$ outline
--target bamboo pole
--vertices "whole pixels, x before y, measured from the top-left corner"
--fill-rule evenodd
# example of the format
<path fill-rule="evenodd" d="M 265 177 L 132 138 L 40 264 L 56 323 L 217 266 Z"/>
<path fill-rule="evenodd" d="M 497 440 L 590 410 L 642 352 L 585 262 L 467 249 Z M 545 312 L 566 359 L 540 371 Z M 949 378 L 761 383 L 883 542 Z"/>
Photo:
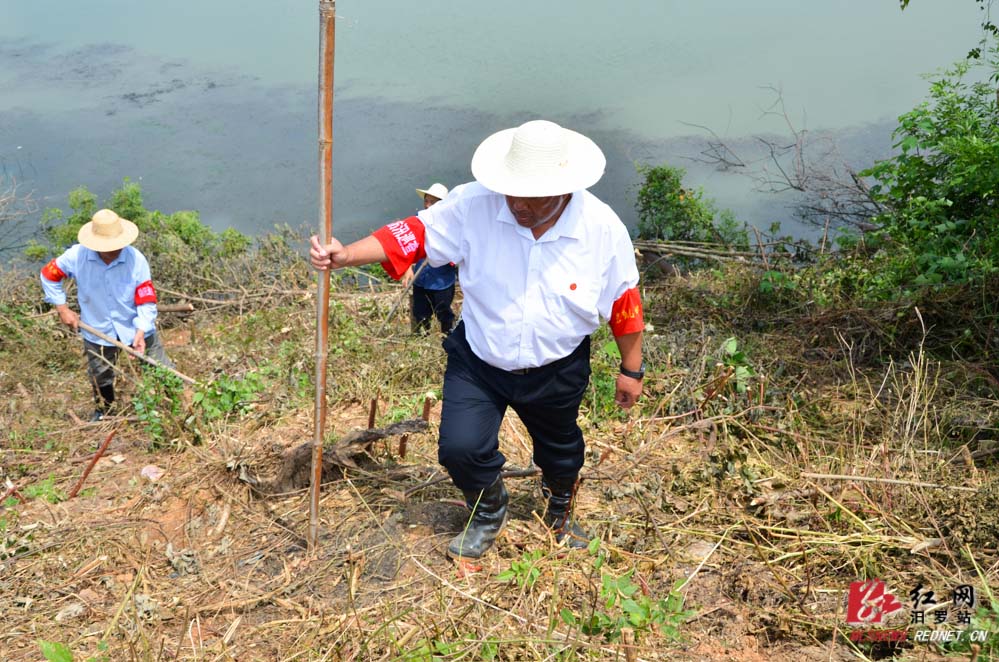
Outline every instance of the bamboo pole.
<path fill-rule="evenodd" d="M 119 349 L 124 351 L 130 355 L 151 365 L 169 372 L 184 381 L 192 385 L 196 385 L 196 380 L 174 369 L 169 367 L 146 355 L 136 351 L 131 347 L 103 333 L 97 329 L 79 320 L 78 324 L 80 328 L 91 333 L 101 339 L 111 343 Z"/>
<path fill-rule="evenodd" d="M 318 108 L 319 130 L 319 185 L 320 189 L 319 238 L 323 245 L 328 244 L 332 235 L 332 153 L 335 31 L 335 0 L 319 0 L 320 26 L 319 93 Z M 308 545 L 311 554 L 316 554 L 318 547 L 318 527 L 319 493 L 322 474 L 323 433 L 327 415 L 326 396 L 328 345 L 327 344 L 330 284 L 330 270 L 318 271 L 317 312 L 315 423 L 313 441 L 310 493 Z"/>

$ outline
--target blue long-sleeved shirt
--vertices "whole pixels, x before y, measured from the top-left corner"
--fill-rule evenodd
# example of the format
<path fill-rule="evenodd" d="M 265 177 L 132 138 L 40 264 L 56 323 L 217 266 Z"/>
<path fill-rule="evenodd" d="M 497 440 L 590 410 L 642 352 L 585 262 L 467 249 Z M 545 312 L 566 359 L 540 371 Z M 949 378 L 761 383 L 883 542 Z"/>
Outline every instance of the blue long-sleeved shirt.
<path fill-rule="evenodd" d="M 148 336 L 154 332 L 157 311 L 148 262 L 140 251 L 131 246 L 125 247 L 117 258 L 109 264 L 105 264 L 98 253 L 77 243 L 43 268 L 40 278 L 47 302 L 56 305 L 66 304 L 66 296 L 62 286 L 62 278 L 74 278 L 77 284 L 81 321 L 112 337 L 116 337 L 125 344 L 131 344 L 138 329 Z M 84 339 L 103 346 L 108 343 L 83 330 Z"/>

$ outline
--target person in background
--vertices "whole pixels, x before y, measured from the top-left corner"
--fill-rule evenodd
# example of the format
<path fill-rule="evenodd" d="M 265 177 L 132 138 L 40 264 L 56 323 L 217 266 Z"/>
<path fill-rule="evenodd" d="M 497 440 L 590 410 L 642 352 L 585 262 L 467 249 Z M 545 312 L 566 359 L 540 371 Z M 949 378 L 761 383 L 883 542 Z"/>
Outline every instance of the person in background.
<path fill-rule="evenodd" d="M 80 321 L 154 359 L 168 367 L 173 367 L 155 330 L 157 298 L 146 257 L 131 245 L 139 235 L 137 226 L 107 208 L 94 213 L 91 221 L 82 226 L 78 233 L 78 242 L 42 268 L 40 276 L 46 302 L 54 305 L 61 321 L 75 332 L 79 329 Z M 115 402 L 114 369 L 120 349 L 84 329 L 83 335 L 88 374 L 96 406 L 91 422 L 100 421 Z M 68 277 L 76 280 L 80 315 L 69 308 L 61 282 Z"/>
<path fill-rule="evenodd" d="M 644 321 L 634 249 L 626 227 L 611 209 L 587 190 L 602 177 L 606 162 L 602 150 L 587 137 L 540 119 L 491 135 L 477 147 L 470 166 L 476 181 L 454 188 L 444 200 L 409 218 L 391 223 L 346 247 L 334 238 L 326 245 L 311 237 L 310 262 L 319 270 L 380 262 L 392 278 L 399 278 L 417 260 L 426 258 L 431 265 L 457 264 L 464 298 L 462 320 L 442 344 L 447 354 L 437 455 L 472 512 L 464 530 L 449 542 L 447 553 L 454 558 L 479 558 L 490 549 L 507 520 L 509 497 L 500 473 L 506 461 L 499 449 L 499 429 L 508 406 L 515 410 L 532 438 L 534 463 L 541 469 L 541 491 L 547 502 L 543 518 L 559 544 L 586 548 L 589 536 L 573 516 L 579 473 L 584 463 L 585 442 L 576 418 L 590 378 L 590 335 L 607 319 L 622 359 L 614 393 L 617 405 L 629 409 L 641 396 L 643 375 L 642 340 Z"/>
<path fill-rule="evenodd" d="M 419 260 L 407 269 L 401 279 L 403 286 L 408 288 L 412 281 L 411 310 L 411 327 L 413 332 L 429 333 L 432 318 L 436 316 L 443 334 L 447 334 L 452 330 L 456 317 L 451 306 L 455 294 L 456 269 L 452 263 L 438 267 L 424 266 L 425 260 Z M 435 183 L 427 189 L 415 189 L 423 200 L 425 210 L 447 196 L 449 190 L 441 183 Z"/>

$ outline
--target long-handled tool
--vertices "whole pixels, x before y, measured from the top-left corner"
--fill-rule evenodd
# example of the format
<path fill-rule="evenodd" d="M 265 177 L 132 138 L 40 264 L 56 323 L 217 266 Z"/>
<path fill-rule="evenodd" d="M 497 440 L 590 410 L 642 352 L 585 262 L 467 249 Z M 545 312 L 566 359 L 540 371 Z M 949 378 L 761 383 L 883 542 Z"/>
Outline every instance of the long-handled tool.
<path fill-rule="evenodd" d="M 196 380 L 185 375 L 172 368 L 167 366 L 147 355 L 137 352 L 131 347 L 103 333 L 97 329 L 79 320 L 79 327 L 84 330 L 107 342 L 111 343 L 119 349 L 124 351 L 130 355 L 151 365 L 169 372 L 184 381 L 192 385 L 197 384 Z"/>

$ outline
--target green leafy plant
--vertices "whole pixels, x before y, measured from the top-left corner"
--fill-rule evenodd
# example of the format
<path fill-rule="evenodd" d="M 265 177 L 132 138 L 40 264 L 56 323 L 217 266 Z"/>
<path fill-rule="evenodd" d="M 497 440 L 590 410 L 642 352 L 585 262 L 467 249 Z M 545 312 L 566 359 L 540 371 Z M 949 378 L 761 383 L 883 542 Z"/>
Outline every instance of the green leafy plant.
<path fill-rule="evenodd" d="M 640 238 L 720 243 L 738 246 L 748 246 L 748 232 L 746 226 L 737 222 L 729 210 L 719 212 L 712 201 L 705 198 L 702 190 L 685 188 L 682 184 L 685 170 L 667 165 L 653 166 L 640 165 L 637 170 L 644 180 L 638 192 L 636 206 L 638 214 L 638 233 Z"/>
<path fill-rule="evenodd" d="M 244 254 L 252 245 L 252 239 L 230 227 L 218 235 L 202 222 L 197 212 L 185 210 L 169 214 L 145 209 L 140 185 L 126 178 L 121 187 L 112 192 L 105 206 L 137 224 L 141 232 L 137 244 L 155 264 L 154 273 L 165 271 L 170 274 L 175 269 L 189 268 L 193 258 L 232 257 Z M 58 208 L 47 209 L 42 216 L 43 235 L 49 244 L 31 242 L 24 253 L 28 258 L 40 260 L 75 243 L 79 228 L 90 220 L 97 207 L 97 196 L 81 186 L 70 193 L 68 200 L 71 213 L 67 216 Z"/>
<path fill-rule="evenodd" d="M 158 446 L 180 431 L 182 420 L 182 405 L 180 396 L 183 388 L 183 383 L 179 377 L 164 369 L 156 367 L 148 367 L 143 370 L 142 380 L 131 402 L 137 417 L 144 426 L 153 446 Z"/>
<path fill-rule="evenodd" d="M 61 643 L 43 640 L 39 639 L 37 642 L 43 656 L 48 662 L 73 662 L 74 658 L 73 654 L 67 646 Z"/>
<path fill-rule="evenodd" d="M 55 478 L 52 474 L 46 478 L 27 485 L 23 490 L 24 495 L 30 498 L 41 498 L 53 504 L 64 501 L 66 497 L 64 493 L 55 486 Z"/>
<path fill-rule="evenodd" d="M 593 340 L 598 350 L 593 353 L 591 364 L 592 371 L 590 380 L 589 395 L 583 402 L 587 417 L 592 423 L 596 424 L 603 420 L 626 420 L 627 412 L 618 406 L 615 401 L 617 382 L 621 360 L 620 352 L 615 341 L 611 338 L 608 330 L 603 326 L 593 335 Z"/>
<path fill-rule="evenodd" d="M 70 192 L 68 196 L 68 202 L 71 212 L 67 217 L 61 209 L 55 208 L 48 209 L 42 214 L 41 223 L 42 232 L 50 244 L 45 253 L 57 252 L 76 243 L 78 231 L 86 223 L 90 221 L 93 214 L 97 211 L 96 196 L 84 187 L 78 187 Z M 29 247 L 30 255 L 37 257 L 41 252 L 37 244 Z"/>
<path fill-rule="evenodd" d="M 510 567 L 497 575 L 497 579 L 507 582 L 514 581 L 519 586 L 523 588 L 529 588 L 533 586 L 541 576 L 541 570 L 537 562 L 543 558 L 543 553 L 540 549 L 529 552 L 525 552 L 520 560 L 516 560 L 512 562 Z"/>
<path fill-rule="evenodd" d="M 590 613 L 584 616 L 578 615 L 568 608 L 561 609 L 559 616 L 566 625 L 577 628 L 586 635 L 602 637 L 607 642 L 620 641 L 623 628 L 630 628 L 635 632 L 636 640 L 653 631 L 672 641 L 680 638 L 680 625 L 695 612 L 684 609 L 684 598 L 679 592 L 682 582 L 677 582 L 666 598 L 656 599 L 641 585 L 634 581 L 635 569 L 630 570 L 622 574 L 602 570 L 605 559 L 604 552 L 599 549 L 599 541 L 594 538 L 589 547 L 589 552 L 594 558 L 594 569 L 600 572 L 599 603 L 594 605 Z"/>
<path fill-rule="evenodd" d="M 205 421 L 212 421 L 220 419 L 232 414 L 239 415 L 246 413 L 263 388 L 263 378 L 258 372 L 249 372 L 239 378 L 222 375 L 196 391 L 193 397 L 193 404 Z"/>
<path fill-rule="evenodd" d="M 433 399 L 440 399 L 441 394 L 439 389 L 433 389 L 425 393 L 418 393 L 411 395 L 402 397 L 398 400 L 389 408 L 384 417 L 386 423 L 394 423 L 418 417 L 422 412 L 424 399 L 433 395 Z"/>
<path fill-rule="evenodd" d="M 889 278 L 869 279 L 865 288 L 872 298 L 892 298 L 900 289 L 909 290 L 980 279 L 999 270 L 999 235 L 993 230 L 999 202 L 999 106 L 994 85 L 983 81 L 988 76 L 999 76 L 999 46 L 993 37 L 984 63 L 963 60 L 939 75 L 930 78 L 929 99 L 901 116 L 894 135 L 897 154 L 860 174 L 874 180 L 869 193 L 884 211 L 873 219 L 879 228 L 865 236 L 865 243 L 874 250 L 876 270 L 889 273 Z M 984 68 L 985 76 L 974 68 Z"/>
<path fill-rule="evenodd" d="M 767 295 L 777 295 L 786 292 L 795 290 L 797 287 L 797 283 L 792 277 L 785 273 L 780 271 L 768 270 L 762 276 L 758 287 L 759 293 Z"/>
<path fill-rule="evenodd" d="M 722 354 L 721 361 L 732 373 L 728 383 L 732 383 L 737 393 L 744 394 L 747 390 L 750 379 L 755 373 L 744 351 L 740 350 L 738 340 L 734 337 L 729 337 L 723 344 L 721 350 Z"/>
<path fill-rule="evenodd" d="M 405 662 L 435 662 L 447 659 L 473 659 L 490 660 L 495 659 L 498 654 L 498 646 L 493 640 L 487 639 L 479 645 L 477 637 L 469 635 L 460 636 L 450 640 L 443 636 L 439 635 L 433 638 L 423 638 L 416 641 L 414 645 L 401 653 L 399 659 Z M 480 653 L 477 657 L 471 658 L 465 657 L 471 652 L 476 650 Z"/>
<path fill-rule="evenodd" d="M 74 662 L 75 658 L 73 653 L 65 644 L 39 639 L 37 643 L 44 658 L 49 662 Z M 102 640 L 98 643 L 98 649 L 102 654 L 98 656 L 89 656 L 83 662 L 108 662 L 110 658 L 107 654 L 109 646 L 106 641 Z"/>

